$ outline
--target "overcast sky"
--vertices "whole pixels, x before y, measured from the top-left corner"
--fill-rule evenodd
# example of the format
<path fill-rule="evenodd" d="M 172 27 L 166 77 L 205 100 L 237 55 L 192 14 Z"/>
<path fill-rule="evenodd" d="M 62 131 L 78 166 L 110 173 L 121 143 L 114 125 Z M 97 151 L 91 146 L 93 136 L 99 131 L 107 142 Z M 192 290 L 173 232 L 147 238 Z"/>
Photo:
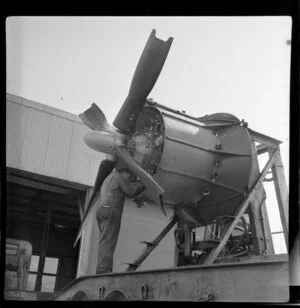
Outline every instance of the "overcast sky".
<path fill-rule="evenodd" d="M 288 181 L 289 121 L 289 104 L 290 58 L 291 47 L 287 42 L 291 37 L 291 17 L 10 17 L 7 21 L 7 92 L 77 114 L 82 112 L 94 102 L 103 110 L 110 122 L 112 122 L 126 97 L 136 65 L 152 29 L 157 29 L 157 37 L 165 40 L 170 36 L 175 37 L 161 75 L 149 96 L 161 104 L 177 109 L 184 110 L 195 117 L 218 112 L 227 112 L 247 121 L 250 128 L 283 141 L 281 148 L 285 170 Z"/>

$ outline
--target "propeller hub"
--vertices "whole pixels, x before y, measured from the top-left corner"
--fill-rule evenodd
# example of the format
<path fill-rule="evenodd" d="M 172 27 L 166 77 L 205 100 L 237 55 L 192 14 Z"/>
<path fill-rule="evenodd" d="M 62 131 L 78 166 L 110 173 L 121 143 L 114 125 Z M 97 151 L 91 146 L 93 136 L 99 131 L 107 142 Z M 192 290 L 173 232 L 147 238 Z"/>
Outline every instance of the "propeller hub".
<path fill-rule="evenodd" d="M 133 136 L 128 143 L 128 148 L 134 159 L 137 163 L 143 167 L 147 165 L 149 162 L 151 157 L 152 147 L 150 139 L 145 135 L 143 134 L 140 134 Z"/>
<path fill-rule="evenodd" d="M 91 148 L 96 151 L 108 154 L 114 154 L 114 150 L 115 140 L 116 139 L 115 135 L 109 133 L 101 132 L 90 132 L 84 136 L 84 142 Z"/>

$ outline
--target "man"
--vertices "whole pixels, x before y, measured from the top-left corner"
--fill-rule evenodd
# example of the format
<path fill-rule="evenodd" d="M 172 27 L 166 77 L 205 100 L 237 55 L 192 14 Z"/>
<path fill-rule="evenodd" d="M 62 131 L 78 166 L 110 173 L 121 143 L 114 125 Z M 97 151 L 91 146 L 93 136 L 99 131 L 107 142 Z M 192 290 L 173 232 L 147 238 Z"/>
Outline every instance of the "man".
<path fill-rule="evenodd" d="M 118 239 L 120 229 L 124 203 L 126 197 L 132 198 L 142 192 L 145 188 L 143 184 L 130 184 L 130 178 L 132 175 L 129 170 L 123 167 L 118 168 L 114 170 L 107 176 L 102 185 L 100 193 L 100 198 L 97 210 L 96 211 L 96 216 L 99 230 L 98 257 L 96 272 L 98 274 L 108 272 L 112 272 L 113 262 L 113 256 Z"/>

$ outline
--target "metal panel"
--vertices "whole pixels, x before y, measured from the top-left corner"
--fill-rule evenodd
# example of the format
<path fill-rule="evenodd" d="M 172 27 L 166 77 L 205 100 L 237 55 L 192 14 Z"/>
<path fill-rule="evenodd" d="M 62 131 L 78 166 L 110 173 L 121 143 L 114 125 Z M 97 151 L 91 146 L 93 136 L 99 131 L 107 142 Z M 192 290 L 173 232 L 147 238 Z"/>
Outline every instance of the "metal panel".
<path fill-rule="evenodd" d="M 184 211 L 190 215 L 196 223 L 207 224 L 217 217 L 223 215 L 233 215 L 242 198 L 236 194 L 238 193 L 242 194 L 248 182 L 251 166 L 251 148 L 250 137 L 246 129 L 242 126 L 226 127 L 216 133 L 189 122 L 187 119 L 178 121 L 177 115 L 171 115 L 161 111 L 165 129 L 165 137 L 162 157 L 159 163 L 154 179 L 165 189 L 164 202 L 171 204 L 185 205 Z M 196 202 L 193 209 L 187 207 Z M 142 195 L 146 195 L 149 191 L 145 190 Z"/>
<path fill-rule="evenodd" d="M 83 140 L 83 136 L 90 130 L 82 124 L 78 116 L 68 113 L 64 111 L 34 102 L 11 94 L 7 94 L 7 109 L 6 114 L 7 118 L 6 131 L 6 153 L 7 167 L 9 167 L 42 175 L 60 179 L 93 187 L 99 164 L 105 155 L 95 152 L 86 146 Z"/>
<path fill-rule="evenodd" d="M 113 266 L 113 271 L 124 271 L 127 267 L 127 263 L 132 263 L 145 246 L 139 242 L 153 240 L 168 222 L 172 215 L 172 210 L 166 208 L 167 217 L 162 216 L 160 210 L 152 206 L 145 206 L 141 208 L 137 208 L 136 204 L 132 201 L 126 198 L 118 242 L 116 248 L 114 255 Z M 92 214 L 83 233 L 78 264 L 78 276 L 94 275 L 96 271 L 97 259 L 97 247 L 99 232 L 95 214 Z M 174 236 L 171 230 L 152 254 L 149 256 L 138 270 L 145 269 L 151 269 L 165 267 L 171 267 L 173 264 L 175 245 Z"/>
<path fill-rule="evenodd" d="M 132 300 L 149 300 L 178 301 L 204 301 L 210 294 L 213 301 L 248 302 L 286 302 L 289 298 L 289 283 L 288 262 L 287 255 L 278 255 L 271 258 L 264 257 L 254 258 L 248 261 L 223 264 L 219 264 L 208 266 L 189 266 L 146 271 L 115 273 L 80 278 L 72 282 L 61 291 L 54 296 L 53 300 L 70 300 L 79 291 L 83 292 L 86 296 L 86 300 L 98 300 L 105 299 L 112 291 L 121 290 L 125 295 L 125 299 Z M 145 294 L 142 289 L 146 286 L 149 291 Z"/>

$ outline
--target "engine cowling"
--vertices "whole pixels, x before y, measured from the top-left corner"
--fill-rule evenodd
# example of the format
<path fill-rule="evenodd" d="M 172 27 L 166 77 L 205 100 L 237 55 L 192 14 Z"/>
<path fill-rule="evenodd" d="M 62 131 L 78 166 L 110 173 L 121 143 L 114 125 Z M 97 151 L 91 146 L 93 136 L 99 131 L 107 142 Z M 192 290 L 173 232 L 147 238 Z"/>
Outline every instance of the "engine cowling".
<path fill-rule="evenodd" d="M 163 200 L 165 205 L 179 209 L 184 219 L 199 225 L 207 225 L 217 217 L 225 215 L 233 215 L 243 199 L 244 191 L 248 187 L 253 156 L 252 152 L 250 136 L 246 128 L 238 122 L 225 125 L 214 120 L 214 125 L 206 125 L 178 114 L 154 106 L 148 106 L 143 109 L 138 118 L 135 127 L 135 133 L 131 142 L 128 146 L 134 158 L 154 179 L 165 191 Z M 146 202 L 153 202 L 147 189 L 135 199 L 137 203 Z"/>

